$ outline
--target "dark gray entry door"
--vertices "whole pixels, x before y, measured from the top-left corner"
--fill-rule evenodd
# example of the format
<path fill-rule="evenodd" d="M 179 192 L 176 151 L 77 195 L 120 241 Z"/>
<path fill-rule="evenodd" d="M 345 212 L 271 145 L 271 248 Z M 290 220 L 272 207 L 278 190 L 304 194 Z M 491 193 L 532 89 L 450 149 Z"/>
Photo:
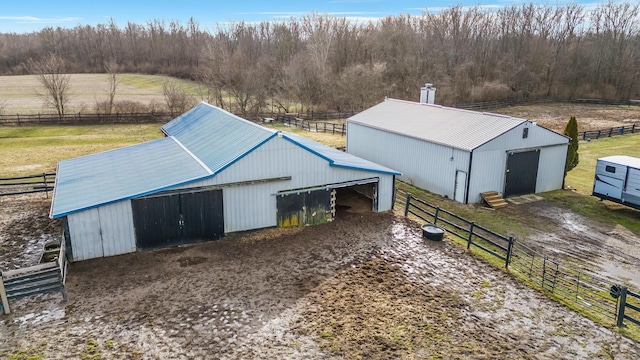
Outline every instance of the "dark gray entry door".
<path fill-rule="evenodd" d="M 222 190 L 212 190 L 210 191 L 175 194 L 153 197 L 149 197 L 132 200 L 132 206 L 137 245 L 138 248 L 147 249 L 165 247 L 206 240 L 221 239 L 224 234 L 224 227 Z"/>
<path fill-rule="evenodd" d="M 535 193 L 539 161 L 540 151 L 538 150 L 531 151 L 508 153 L 504 197 L 511 196 L 529 194 Z"/>

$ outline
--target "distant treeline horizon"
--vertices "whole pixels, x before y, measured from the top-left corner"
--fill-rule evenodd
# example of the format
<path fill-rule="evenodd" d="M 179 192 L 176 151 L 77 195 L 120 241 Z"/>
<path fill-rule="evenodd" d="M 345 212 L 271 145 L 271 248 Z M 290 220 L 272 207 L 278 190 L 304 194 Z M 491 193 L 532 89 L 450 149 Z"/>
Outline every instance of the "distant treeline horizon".
<path fill-rule="evenodd" d="M 507 6 L 492 10 L 454 6 L 437 13 L 389 16 L 376 22 L 355 23 L 343 18 L 313 13 L 289 21 L 253 23 L 236 22 L 212 31 L 202 29 L 194 18 L 185 24 L 173 21 L 153 20 L 144 24 L 128 23 L 122 27 L 114 22 L 95 25 L 79 25 L 73 28 L 48 27 L 32 33 L 0 33 L 0 75 L 28 74 L 27 62 L 43 59 L 52 54 L 62 58 L 69 73 L 104 73 L 106 64 L 117 64 L 119 72 L 169 75 L 198 81 L 209 88 L 208 100 L 223 107 L 230 95 L 243 114 L 269 106 L 285 107 L 286 101 L 293 100 L 305 107 L 316 109 L 359 110 L 373 105 L 386 96 L 399 99 L 418 100 L 420 86 L 432 82 L 437 89 L 436 102 L 443 104 L 512 99 L 541 98 L 572 99 L 579 98 L 640 99 L 640 5 L 628 2 L 618 3 L 608 2 L 589 8 L 576 4 L 556 6 L 530 4 Z"/>

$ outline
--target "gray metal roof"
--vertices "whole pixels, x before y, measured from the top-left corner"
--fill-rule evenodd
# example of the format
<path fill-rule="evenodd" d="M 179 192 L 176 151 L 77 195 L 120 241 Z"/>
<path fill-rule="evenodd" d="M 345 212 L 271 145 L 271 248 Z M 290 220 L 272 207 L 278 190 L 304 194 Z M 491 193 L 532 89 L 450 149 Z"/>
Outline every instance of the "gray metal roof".
<path fill-rule="evenodd" d="M 210 174 L 172 138 L 168 137 L 95 154 L 59 161 L 50 216 L 54 218 L 64 216 L 70 213 L 105 204 L 162 190 L 167 187 L 191 181 Z"/>
<path fill-rule="evenodd" d="M 612 155 L 614 156 L 609 156 L 600 158 L 597 160 L 601 161 L 605 161 L 632 167 L 640 169 L 640 158 L 633 157 L 624 155 Z"/>
<path fill-rule="evenodd" d="M 183 184 L 213 176 L 278 135 L 278 132 L 252 123 L 223 110 L 205 103 L 201 103 L 189 111 L 164 125 L 162 129 L 168 137 L 118 149 L 62 161 L 58 165 L 55 187 L 50 216 L 56 218 L 94 207 L 154 193 Z M 286 139 L 329 161 L 330 165 L 399 175 L 395 171 L 292 134 L 287 134 Z"/>
<path fill-rule="evenodd" d="M 382 173 L 401 176 L 401 173 L 383 166 L 358 157 L 353 155 L 319 143 L 301 136 L 287 132 L 283 134 L 284 138 L 328 161 L 331 166 Z"/>
<path fill-rule="evenodd" d="M 528 120 L 501 115 L 444 107 L 440 105 L 427 104 L 391 99 L 386 99 L 385 101 L 351 117 L 347 121 L 363 125 L 452 147 L 470 151 L 482 145 Z"/>
<path fill-rule="evenodd" d="M 197 106 L 161 127 L 165 133 L 174 137 L 199 159 L 215 174 L 239 159 L 244 154 L 259 146 L 270 138 L 276 135 L 277 131 L 263 127 L 248 121 L 217 107 L 201 102 Z"/>

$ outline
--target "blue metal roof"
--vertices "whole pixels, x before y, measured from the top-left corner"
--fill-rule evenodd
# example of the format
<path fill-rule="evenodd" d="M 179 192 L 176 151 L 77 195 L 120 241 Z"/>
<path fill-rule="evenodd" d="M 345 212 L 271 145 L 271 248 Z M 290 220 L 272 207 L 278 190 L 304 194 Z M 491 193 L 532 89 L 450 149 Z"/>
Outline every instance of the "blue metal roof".
<path fill-rule="evenodd" d="M 383 166 L 358 157 L 353 155 L 319 143 L 304 137 L 292 133 L 283 133 L 283 138 L 284 138 L 321 157 L 327 160 L 331 166 L 341 167 L 351 169 L 369 171 L 387 174 L 397 175 L 401 175 L 401 173 Z"/>
<path fill-rule="evenodd" d="M 76 212 L 123 200 L 151 194 L 180 185 L 213 176 L 276 136 L 278 132 L 247 121 L 228 112 L 205 103 L 201 103 L 189 111 L 164 125 L 162 129 L 168 137 L 101 153 L 66 160 L 59 162 L 50 216 L 57 218 Z M 331 166 L 399 175 L 398 172 L 296 135 L 287 133 L 284 138 L 327 160 Z"/>
<path fill-rule="evenodd" d="M 62 161 L 58 165 L 54 196 L 50 215 L 54 218 L 61 217 L 73 212 L 155 192 L 210 175 L 207 170 L 172 138 L 168 137 L 122 148 Z"/>
<path fill-rule="evenodd" d="M 277 135 L 277 131 L 260 126 L 214 106 L 201 102 L 197 106 L 163 126 L 162 130 L 167 134 L 176 138 L 211 170 L 213 174 L 217 174 L 247 153 L 258 147 L 271 138 Z"/>

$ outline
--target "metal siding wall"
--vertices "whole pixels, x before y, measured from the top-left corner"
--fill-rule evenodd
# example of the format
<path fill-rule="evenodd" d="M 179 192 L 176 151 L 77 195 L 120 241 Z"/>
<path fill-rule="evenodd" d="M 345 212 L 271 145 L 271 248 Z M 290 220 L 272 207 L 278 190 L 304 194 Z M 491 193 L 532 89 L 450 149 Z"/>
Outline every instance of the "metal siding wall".
<path fill-rule="evenodd" d="M 375 177 L 380 178 L 379 199 L 379 211 L 392 209 L 392 191 L 393 175 L 382 174 L 374 172 L 328 166 L 328 161 L 282 138 L 274 138 L 212 178 L 179 187 L 184 188 L 215 185 L 254 180 L 290 176 L 291 180 L 223 188 L 224 200 L 225 232 L 230 232 L 267 227 L 276 226 L 276 200 L 274 195 L 279 191 L 316 186 Z"/>
<path fill-rule="evenodd" d="M 524 123 L 499 136 L 479 147 L 473 151 L 481 151 L 498 150 L 505 151 L 522 149 L 535 148 L 564 144 L 568 144 L 568 139 L 563 136 L 541 127 L 528 123 Z M 523 130 L 527 126 L 529 129 L 527 138 L 522 138 Z"/>
<path fill-rule="evenodd" d="M 352 154 L 404 173 L 399 179 L 435 193 L 453 198 L 455 187 L 455 178 L 457 170 L 468 172 L 469 152 L 408 137 L 348 122 L 347 126 L 348 132 L 348 152 Z"/>
<path fill-rule="evenodd" d="M 98 208 L 102 233 L 103 250 L 104 256 L 109 256 L 127 253 L 136 251 L 136 244 L 131 204 L 130 200 L 120 202 L 107 205 Z"/>
<path fill-rule="evenodd" d="M 492 150 L 490 151 L 474 151 L 473 154 L 471 176 L 468 203 L 477 203 L 481 202 L 481 197 L 479 193 L 489 191 L 498 191 L 501 195 L 504 190 L 507 153 L 503 150 Z"/>
<path fill-rule="evenodd" d="M 276 197 L 271 195 L 275 190 L 273 182 L 248 186 L 236 187 L 232 187 L 223 189 L 225 233 L 255 229 L 276 226 Z"/>
<path fill-rule="evenodd" d="M 73 257 L 72 261 L 79 261 L 103 256 L 103 248 L 100 233 L 100 220 L 97 207 L 80 212 L 68 215 L 68 221 L 72 247 Z"/>
<path fill-rule="evenodd" d="M 560 145 L 550 147 L 542 148 L 540 152 L 540 161 L 537 178 L 536 189 L 536 193 L 537 193 L 561 189 L 563 180 L 567 149 L 567 145 Z"/>

